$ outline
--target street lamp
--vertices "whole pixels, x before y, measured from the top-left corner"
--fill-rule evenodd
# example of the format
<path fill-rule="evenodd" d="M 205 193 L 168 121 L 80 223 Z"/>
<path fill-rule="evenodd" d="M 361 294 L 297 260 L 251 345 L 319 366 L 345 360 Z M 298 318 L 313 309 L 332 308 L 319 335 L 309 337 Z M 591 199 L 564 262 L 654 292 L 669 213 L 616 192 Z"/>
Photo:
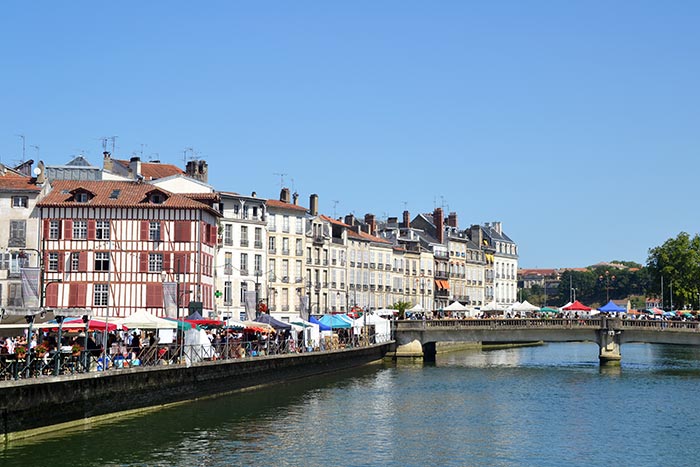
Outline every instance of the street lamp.
<path fill-rule="evenodd" d="M 616 280 L 616 276 L 614 275 L 611 276 L 609 271 L 607 269 L 604 274 L 599 276 L 598 281 L 601 284 L 605 284 L 606 296 L 606 303 L 609 302 L 609 290 L 613 287 Z"/>

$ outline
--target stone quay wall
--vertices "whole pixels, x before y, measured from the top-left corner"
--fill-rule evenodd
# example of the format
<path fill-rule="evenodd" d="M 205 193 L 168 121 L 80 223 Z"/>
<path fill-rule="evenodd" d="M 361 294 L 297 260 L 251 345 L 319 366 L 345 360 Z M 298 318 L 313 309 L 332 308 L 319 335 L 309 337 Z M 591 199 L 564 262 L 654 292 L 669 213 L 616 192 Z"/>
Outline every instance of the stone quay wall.
<path fill-rule="evenodd" d="M 283 382 L 350 368 L 383 359 L 392 342 L 366 347 L 334 351 L 259 357 L 234 360 L 203 362 L 187 367 L 176 365 L 134 368 L 18 381 L 0 382 L 0 436 L 7 440 L 25 437 L 35 433 L 54 431 L 64 424 L 125 411 L 131 411 Z"/>

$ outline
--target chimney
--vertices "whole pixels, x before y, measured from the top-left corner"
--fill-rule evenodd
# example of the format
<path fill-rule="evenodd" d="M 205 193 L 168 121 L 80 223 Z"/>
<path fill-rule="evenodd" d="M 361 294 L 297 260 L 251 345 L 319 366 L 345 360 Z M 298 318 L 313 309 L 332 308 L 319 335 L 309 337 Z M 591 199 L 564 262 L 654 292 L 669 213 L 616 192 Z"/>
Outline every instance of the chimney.
<path fill-rule="evenodd" d="M 374 215 L 369 213 L 365 215 L 365 224 L 367 224 L 368 228 L 368 233 L 372 235 L 376 235 L 377 227 L 376 223 L 376 219 Z"/>
<path fill-rule="evenodd" d="M 256 198 L 257 195 L 255 191 L 254 190 L 251 194 L 252 199 L 253 198 Z"/>
<path fill-rule="evenodd" d="M 111 153 L 107 151 L 103 151 L 103 169 L 104 171 L 113 172 L 113 161 L 111 158 Z"/>
<path fill-rule="evenodd" d="M 396 227 L 398 223 L 398 218 L 396 217 L 388 217 L 387 222 L 388 226 L 392 227 Z"/>
<path fill-rule="evenodd" d="M 188 161 L 186 165 L 186 175 L 192 178 L 200 181 L 204 183 L 208 183 L 208 166 L 205 160 L 198 160 L 196 161 Z"/>
<path fill-rule="evenodd" d="M 280 193 L 280 201 L 286 203 L 290 203 L 290 198 L 291 194 L 289 188 L 282 188 L 281 192 Z"/>
<path fill-rule="evenodd" d="M 410 214 L 408 210 L 404 210 L 403 213 L 403 227 L 406 228 L 410 228 Z"/>
<path fill-rule="evenodd" d="M 298 201 L 299 195 L 296 191 L 292 196 L 293 202 L 294 205 L 298 205 Z"/>
<path fill-rule="evenodd" d="M 478 225 L 472 225 L 470 229 L 470 236 L 471 240 L 475 243 L 481 248 L 483 245 L 483 235 L 481 227 Z"/>
<path fill-rule="evenodd" d="M 138 179 L 141 174 L 142 169 L 140 157 L 134 156 L 135 157 L 131 157 L 129 164 L 129 169 L 131 173 L 131 178 L 135 180 Z"/>
<path fill-rule="evenodd" d="M 450 227 L 457 228 L 458 226 L 457 217 L 457 213 L 455 212 L 450 212 L 448 216 L 448 220 L 447 223 Z"/>
<path fill-rule="evenodd" d="M 45 166 L 43 161 L 39 161 L 39 162 L 37 166 L 36 185 L 42 185 L 44 184 L 46 180 L 45 173 Z"/>
<path fill-rule="evenodd" d="M 350 226 L 354 226 L 355 220 L 354 215 L 350 214 L 345 216 L 344 221 L 345 224 Z"/>
<path fill-rule="evenodd" d="M 318 214 L 318 195 L 316 194 L 311 194 L 309 200 L 309 211 L 312 216 L 317 216 Z"/>
<path fill-rule="evenodd" d="M 443 212 L 442 208 L 435 208 L 433 215 L 433 222 L 436 228 L 436 235 L 438 242 L 442 244 L 444 241 L 444 221 Z"/>
<path fill-rule="evenodd" d="M 499 221 L 494 221 L 496 222 L 492 222 L 492 227 L 500 236 L 502 233 L 502 223 Z"/>

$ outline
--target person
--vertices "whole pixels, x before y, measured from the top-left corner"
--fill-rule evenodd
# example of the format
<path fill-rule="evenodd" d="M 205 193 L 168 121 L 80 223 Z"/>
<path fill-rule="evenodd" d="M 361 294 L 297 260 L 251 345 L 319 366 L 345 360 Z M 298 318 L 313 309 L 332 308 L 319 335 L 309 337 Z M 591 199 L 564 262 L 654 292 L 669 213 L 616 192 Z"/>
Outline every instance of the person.
<path fill-rule="evenodd" d="M 139 355 L 140 349 L 141 351 L 140 339 L 139 335 L 135 332 L 134 331 L 131 342 L 130 352 L 134 354 L 134 358 L 135 358 Z"/>

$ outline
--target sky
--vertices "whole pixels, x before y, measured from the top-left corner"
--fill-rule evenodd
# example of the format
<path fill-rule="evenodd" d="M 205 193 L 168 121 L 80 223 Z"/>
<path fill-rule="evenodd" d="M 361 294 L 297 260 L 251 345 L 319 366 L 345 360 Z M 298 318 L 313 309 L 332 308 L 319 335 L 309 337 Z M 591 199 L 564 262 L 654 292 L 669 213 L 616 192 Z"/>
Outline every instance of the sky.
<path fill-rule="evenodd" d="M 501 220 L 504 230 L 519 246 L 521 268 L 582 267 L 611 259 L 645 263 L 650 249 L 683 232 L 698 233 L 698 181 L 700 177 L 700 1 L 465 1 L 357 0 L 349 1 L 250 1 L 3 2 L 0 8 L 0 162 L 12 166 L 23 160 L 21 135 L 25 136 L 24 158 L 62 165 L 81 153 L 94 165 L 102 166 L 102 137 L 117 136 L 114 158 L 140 157 L 181 166 L 192 156 L 208 161 L 210 184 L 219 190 L 277 198 L 282 184 L 298 192 L 305 206 L 311 193 L 319 194 L 320 212 L 333 216 L 374 214 L 381 218 L 430 212 L 437 207 L 458 213 L 460 227 Z"/>

